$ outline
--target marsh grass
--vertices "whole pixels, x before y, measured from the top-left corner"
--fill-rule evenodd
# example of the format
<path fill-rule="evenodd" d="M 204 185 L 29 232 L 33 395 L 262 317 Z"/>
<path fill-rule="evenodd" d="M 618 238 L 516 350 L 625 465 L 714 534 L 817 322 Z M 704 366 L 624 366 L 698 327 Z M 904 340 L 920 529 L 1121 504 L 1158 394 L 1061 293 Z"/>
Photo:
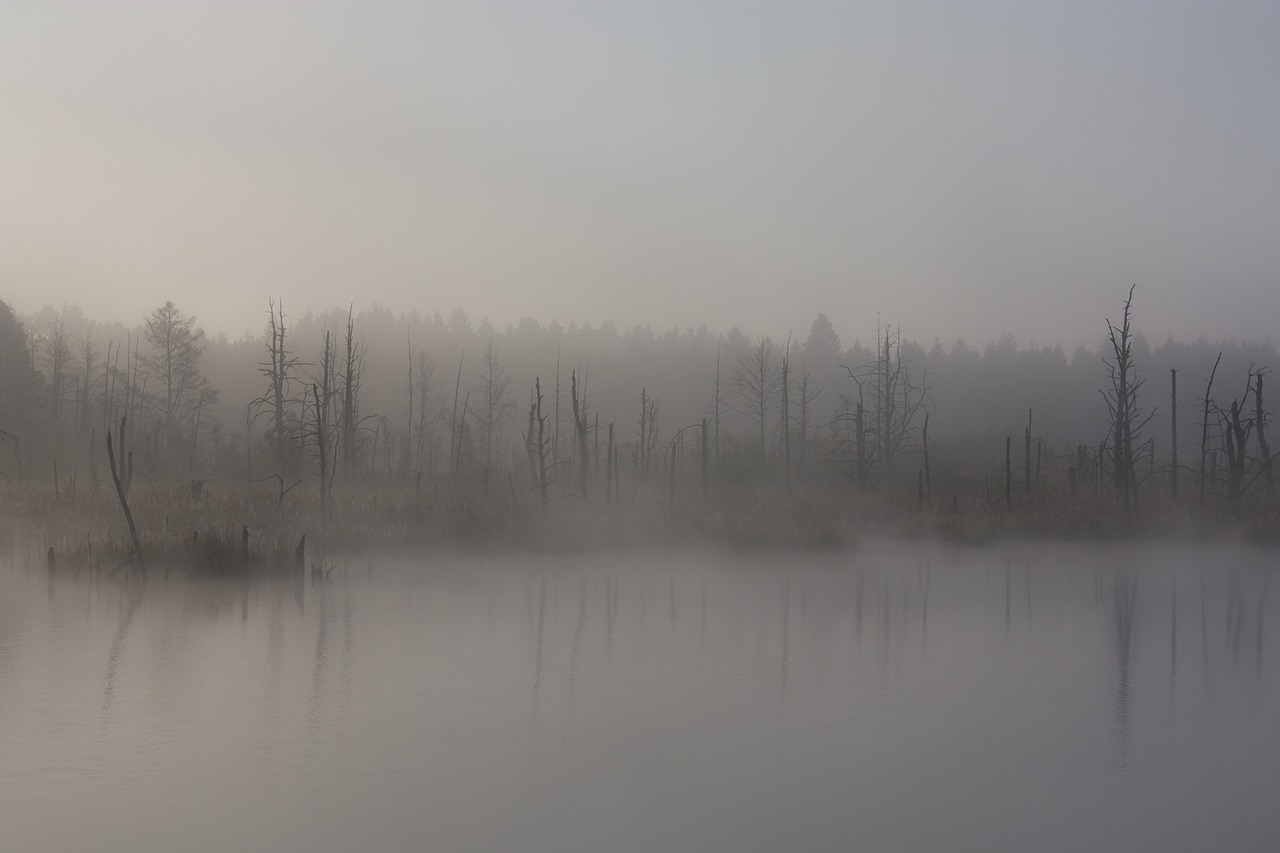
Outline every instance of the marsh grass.
<path fill-rule="evenodd" d="M 915 494 L 885 495 L 840 488 L 745 490 L 680 495 L 673 510 L 664 494 L 641 495 L 608 508 L 569 499 L 542 507 L 534 497 L 464 493 L 420 495 L 402 491 L 337 491 L 324 512 L 317 498 L 207 489 L 202 500 L 192 503 L 187 488 L 175 486 L 135 491 L 131 501 L 147 563 L 163 570 L 213 576 L 298 572 L 297 543 L 307 536 L 302 568 L 342 553 L 451 551 L 557 553 L 711 546 L 733 550 L 849 548 L 865 537 L 900 537 L 976 545 L 1006 539 L 1238 539 L 1280 543 L 1280 513 L 1274 505 L 1241 507 L 1151 504 L 1138 513 L 1122 512 L 1108 502 L 1082 498 L 1063 489 L 1042 489 L 1009 505 L 984 499 L 976 489 L 936 500 L 934 508 L 919 507 Z M 26 559 L 33 561 L 49 547 L 55 548 L 59 571 L 111 571 L 130 555 L 128 532 L 113 495 L 58 497 L 37 488 L 1 497 L 6 541 L 25 536 Z"/>

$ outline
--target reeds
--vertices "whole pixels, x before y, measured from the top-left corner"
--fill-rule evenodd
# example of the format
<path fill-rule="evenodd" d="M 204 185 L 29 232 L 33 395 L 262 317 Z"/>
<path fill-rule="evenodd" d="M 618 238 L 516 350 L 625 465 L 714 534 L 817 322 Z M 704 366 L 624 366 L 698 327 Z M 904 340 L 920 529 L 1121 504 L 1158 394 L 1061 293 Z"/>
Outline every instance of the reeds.
<path fill-rule="evenodd" d="M 663 490 L 640 491 L 628 501 L 553 500 L 544 508 L 537 494 L 418 493 L 413 489 L 333 493 L 324 509 L 316 496 L 292 495 L 282 503 L 274 493 L 206 488 L 203 499 L 192 502 L 189 489 L 177 484 L 135 491 L 131 499 L 139 540 L 155 570 L 227 576 L 298 572 L 296 552 L 300 538 L 307 537 L 308 554 L 336 555 L 361 552 L 524 551 L 545 553 L 708 546 L 736 549 L 844 549 L 867 537 L 902 537 L 978 543 L 1011 538 L 1225 538 L 1280 541 L 1280 509 L 1272 504 L 1247 506 L 1146 503 L 1142 514 L 1118 512 L 1107 496 L 1045 483 L 1008 505 L 981 482 L 956 480 L 935 486 L 933 506 L 922 505 L 914 488 L 876 495 L 847 485 L 749 490 L 682 489 L 673 508 Z M 110 494 L 56 497 L 49 491 L 31 487 L 0 496 L 1 542 L 20 537 L 32 539 L 36 555 L 53 546 L 58 571 L 109 570 L 127 557 L 133 545 Z"/>

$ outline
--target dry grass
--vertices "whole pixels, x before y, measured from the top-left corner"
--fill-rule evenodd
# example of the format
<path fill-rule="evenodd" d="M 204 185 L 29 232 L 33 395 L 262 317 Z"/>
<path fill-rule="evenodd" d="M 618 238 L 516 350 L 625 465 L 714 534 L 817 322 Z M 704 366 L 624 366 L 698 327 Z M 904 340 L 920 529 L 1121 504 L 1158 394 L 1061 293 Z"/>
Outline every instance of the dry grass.
<path fill-rule="evenodd" d="M 863 537 L 883 535 L 977 544 L 999 540 L 1044 537 L 1055 539 L 1194 538 L 1247 539 L 1280 543 L 1280 509 L 1274 506 L 1229 507 L 1224 503 L 1167 505 L 1151 501 L 1140 514 L 1122 514 L 1107 502 L 1069 495 L 1065 490 L 1044 489 L 1015 500 L 1011 508 L 977 494 L 935 497 L 934 508 L 919 508 L 914 493 L 896 498 L 842 488 L 722 492 L 704 501 L 699 494 L 679 494 L 674 512 L 665 493 L 648 493 L 610 508 L 563 498 L 544 508 L 533 499 L 509 495 L 445 494 L 425 496 L 391 492 L 340 492 L 325 513 L 311 497 L 213 490 L 193 504 L 185 487 L 174 486 L 136 491 L 130 499 L 147 563 L 212 576 L 296 571 L 295 548 L 305 534 L 308 546 L 307 565 L 319 554 L 432 550 L 566 552 L 708 545 L 736 549 L 824 549 L 849 547 Z M 113 495 L 60 497 L 35 489 L 0 497 L 5 527 L 0 536 L 24 536 L 37 544 L 23 545 L 36 555 L 53 546 L 60 566 L 112 568 L 129 555 L 127 531 Z"/>

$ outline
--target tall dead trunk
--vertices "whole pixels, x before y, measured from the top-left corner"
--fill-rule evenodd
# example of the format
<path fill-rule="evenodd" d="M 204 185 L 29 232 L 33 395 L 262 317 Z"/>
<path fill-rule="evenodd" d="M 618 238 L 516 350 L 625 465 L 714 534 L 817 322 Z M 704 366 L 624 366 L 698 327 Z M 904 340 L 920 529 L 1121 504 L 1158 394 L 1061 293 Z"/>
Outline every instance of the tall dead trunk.
<path fill-rule="evenodd" d="M 524 436 L 533 487 L 538 490 L 541 505 L 545 508 L 547 501 L 547 448 L 545 434 L 545 424 L 546 416 L 542 414 L 542 396 L 540 386 L 540 378 L 536 377 L 534 391 L 530 406 L 527 429 Z"/>
<path fill-rule="evenodd" d="M 1209 418 L 1212 401 L 1211 391 L 1215 376 L 1222 357 L 1222 352 L 1220 352 L 1215 362 L 1206 386 L 1206 390 L 1203 401 L 1202 438 L 1200 448 L 1199 483 L 1199 496 L 1200 504 L 1203 505 L 1207 491 L 1206 464 L 1208 454 L 1209 432 Z"/>
<path fill-rule="evenodd" d="M 612 505 L 614 486 L 614 473 L 615 469 L 614 456 L 614 423 L 610 422 L 608 426 L 607 439 L 606 470 L 606 487 L 605 504 L 607 508 Z"/>
<path fill-rule="evenodd" d="M 340 421 L 343 472 L 346 480 L 350 480 L 354 471 L 359 451 L 357 431 L 359 427 L 359 391 L 364 353 L 361 344 L 354 338 L 354 325 L 352 311 L 349 307 L 345 338 L 345 355 L 342 379 L 342 403 Z"/>
<path fill-rule="evenodd" d="M 465 348 L 460 354 L 451 419 L 450 434 L 450 474 L 455 483 L 458 475 L 458 456 L 460 448 L 460 438 L 458 432 L 458 403 Z"/>
<path fill-rule="evenodd" d="M 579 453 L 579 484 L 581 501 L 586 502 L 588 498 L 588 481 L 589 473 L 587 443 L 587 414 L 585 408 L 585 399 L 580 400 L 578 385 L 576 377 L 576 369 L 571 374 L 571 399 L 576 441 Z"/>
<path fill-rule="evenodd" d="M 1032 426 L 1032 410 L 1028 409 L 1028 422 L 1024 432 L 1024 494 L 1030 496 L 1032 485 L 1032 465 L 1031 448 Z"/>
<path fill-rule="evenodd" d="M 1247 442 L 1249 427 L 1247 423 L 1241 420 L 1241 407 L 1238 400 L 1233 400 L 1229 411 L 1224 414 L 1224 430 L 1228 468 L 1228 499 L 1235 504 L 1241 498 L 1247 455 Z"/>
<path fill-rule="evenodd" d="M 708 421 L 704 417 L 701 422 L 701 474 L 702 496 L 705 502 L 708 496 L 708 475 L 709 459 L 708 436 Z"/>
<path fill-rule="evenodd" d="M 1171 458 L 1170 481 L 1170 500 L 1176 503 L 1178 496 L 1178 469 L 1179 465 L 1178 454 L 1177 407 L 1177 369 L 1171 369 Z"/>
<path fill-rule="evenodd" d="M 639 434 L 639 457 L 638 461 L 640 478 L 643 479 L 647 476 L 648 461 L 646 453 L 649 443 L 647 429 L 648 404 L 647 389 L 643 386 L 640 397 Z"/>
<path fill-rule="evenodd" d="M 1266 413 L 1263 403 L 1263 391 L 1264 371 L 1259 371 L 1255 376 L 1255 406 L 1254 429 L 1257 436 L 1267 497 L 1270 501 L 1275 499 L 1275 491 L 1273 471 L 1273 462 L 1265 432 L 1266 420 Z"/>
<path fill-rule="evenodd" d="M 111 432 L 107 431 L 106 444 L 114 487 L 129 529 L 133 551 L 131 556 L 138 564 L 142 575 L 145 579 L 147 573 L 135 522 L 127 500 L 126 491 L 120 476 L 113 445 Z M 122 418 L 120 427 L 122 435 L 125 427 L 125 420 Z M 129 474 L 131 479 L 132 467 L 130 455 Z M 127 559 L 115 568 L 118 569 L 126 563 Z"/>
<path fill-rule="evenodd" d="M 784 470 L 784 483 L 787 494 L 791 493 L 792 487 L 790 425 L 789 365 L 790 343 L 790 337 L 788 338 L 781 367 L 780 430 L 783 454 Z"/>
<path fill-rule="evenodd" d="M 931 476 L 929 450 L 928 428 L 929 424 L 930 413 L 926 412 L 922 430 L 923 469 L 925 502 L 931 508 L 932 504 L 931 495 Z"/>

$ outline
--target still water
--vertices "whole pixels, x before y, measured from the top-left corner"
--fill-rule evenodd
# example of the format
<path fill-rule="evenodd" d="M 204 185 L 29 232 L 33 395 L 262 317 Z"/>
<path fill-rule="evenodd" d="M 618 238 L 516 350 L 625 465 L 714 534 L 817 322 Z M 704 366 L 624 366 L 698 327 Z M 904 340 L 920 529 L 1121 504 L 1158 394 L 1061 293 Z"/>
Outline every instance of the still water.
<path fill-rule="evenodd" d="M 709 553 L 559 558 L 340 559 L 325 582 L 220 582 L 153 578 L 145 584 L 47 572 L 19 558 L 0 568 L 0 849 L 19 851 L 315 851 L 1280 850 L 1280 589 L 1276 552 L 1214 546 L 1024 546 L 961 550 L 876 543 L 848 553 L 819 555 Z"/>

